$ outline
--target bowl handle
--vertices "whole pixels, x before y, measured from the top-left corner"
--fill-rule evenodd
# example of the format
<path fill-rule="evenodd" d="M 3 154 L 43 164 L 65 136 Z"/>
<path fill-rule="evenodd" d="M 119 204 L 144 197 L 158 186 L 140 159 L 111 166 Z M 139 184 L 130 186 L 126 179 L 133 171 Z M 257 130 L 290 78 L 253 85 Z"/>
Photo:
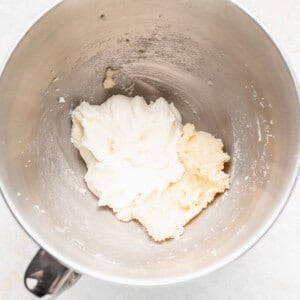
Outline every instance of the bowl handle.
<path fill-rule="evenodd" d="M 81 275 L 71 270 L 64 266 L 53 257 L 44 250 L 40 249 L 32 260 L 27 269 L 24 276 L 24 283 L 26 287 L 30 292 L 39 297 L 42 297 L 46 295 L 51 295 L 60 293 L 74 284 L 79 279 Z"/>

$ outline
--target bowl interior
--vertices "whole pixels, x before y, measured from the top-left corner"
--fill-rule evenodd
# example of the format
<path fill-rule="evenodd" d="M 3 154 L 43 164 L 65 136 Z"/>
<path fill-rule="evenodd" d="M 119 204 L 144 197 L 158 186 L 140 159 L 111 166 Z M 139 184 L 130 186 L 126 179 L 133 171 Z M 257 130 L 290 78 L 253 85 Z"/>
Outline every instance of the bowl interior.
<path fill-rule="evenodd" d="M 101 278 L 130 283 L 158 283 L 175 281 L 205 273 L 234 258 L 256 241 L 279 213 L 291 188 L 297 167 L 299 144 L 299 114 L 296 89 L 289 71 L 279 51 L 261 28 L 247 15 L 233 4 L 227 1 L 192 0 L 188 1 L 158 0 L 121 1 L 71 0 L 59 4 L 33 26 L 19 44 L 8 62 L 0 82 L 0 154 L 3 159 L 0 168 L 2 188 L 9 205 L 27 231 L 44 247 L 65 263 L 79 271 Z M 158 244 L 150 240 L 142 227 L 135 222 L 122 223 L 115 218 L 109 209 L 97 208 L 96 198 L 87 190 L 83 178 L 86 168 L 70 141 L 70 111 L 83 100 L 97 104 L 116 93 L 144 96 L 149 102 L 161 96 L 174 103 L 182 114 L 184 122 L 193 122 L 199 130 L 209 131 L 224 141 L 225 149 L 232 157 L 227 169 L 231 177 L 231 187 L 186 227 L 184 234 L 180 239 Z M 102 82 L 107 66 L 117 70 L 116 84 L 111 90 L 103 91 Z M 67 103 L 61 104 L 57 101 L 61 95 Z"/>

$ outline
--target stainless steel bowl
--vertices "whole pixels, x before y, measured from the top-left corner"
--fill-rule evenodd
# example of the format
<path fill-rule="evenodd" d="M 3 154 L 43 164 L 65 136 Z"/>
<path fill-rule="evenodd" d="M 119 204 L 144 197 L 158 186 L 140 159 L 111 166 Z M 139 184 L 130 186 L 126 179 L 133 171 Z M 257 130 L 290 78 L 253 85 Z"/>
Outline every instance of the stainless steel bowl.
<path fill-rule="evenodd" d="M 2 160 L 0 168 L 2 192 L 15 217 L 35 241 L 58 260 L 73 270 L 102 279 L 127 284 L 148 285 L 174 283 L 206 274 L 230 262 L 252 246 L 268 229 L 282 210 L 295 181 L 299 163 L 299 115 L 298 96 L 293 77 L 281 53 L 266 32 L 246 13 L 230 1 L 192 0 L 129 0 L 69 0 L 59 4 L 37 22 L 27 33 L 15 49 L 7 64 L 0 81 L 0 153 Z M 231 177 L 231 188 L 187 226 L 184 234 L 180 239 L 158 244 L 150 240 L 144 230 L 136 222 L 124 223 L 119 222 L 108 209 L 98 209 L 95 197 L 85 190 L 83 178 L 85 167 L 76 150 L 70 142 L 70 111 L 83 99 L 92 103 L 101 103 L 109 96 L 116 93 L 145 96 L 148 101 L 161 96 L 173 102 L 183 115 L 184 122 L 194 122 L 198 129 L 209 131 L 224 141 L 226 150 L 232 158 L 228 167 Z M 118 69 L 115 88 L 106 91 L 102 87 L 102 80 L 107 67 Z M 61 95 L 67 102 L 62 104 L 57 101 Z"/>

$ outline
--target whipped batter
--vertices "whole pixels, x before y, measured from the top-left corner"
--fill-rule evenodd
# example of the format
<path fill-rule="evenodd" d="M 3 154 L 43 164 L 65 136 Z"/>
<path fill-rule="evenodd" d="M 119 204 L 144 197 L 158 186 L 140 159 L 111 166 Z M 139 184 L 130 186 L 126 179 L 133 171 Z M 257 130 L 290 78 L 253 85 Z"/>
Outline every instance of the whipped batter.
<path fill-rule="evenodd" d="M 223 146 L 222 141 L 205 132 L 197 132 L 192 124 L 182 125 L 181 115 L 172 103 L 168 105 L 167 100 L 160 98 L 148 105 L 143 98 L 138 96 L 131 98 L 120 95 L 114 95 L 101 105 L 93 105 L 83 102 L 72 112 L 72 118 L 73 124 L 71 141 L 78 150 L 85 161 L 88 169 L 85 178 L 88 187 L 99 199 L 99 206 L 108 206 L 112 208 L 118 219 L 126 222 L 135 219 L 143 224 L 150 236 L 157 241 L 162 241 L 169 238 L 176 238 L 182 234 L 184 226 L 214 199 L 216 194 L 225 191 L 229 186 L 229 175 L 223 172 L 224 163 L 229 160 L 229 156 L 222 150 Z"/>

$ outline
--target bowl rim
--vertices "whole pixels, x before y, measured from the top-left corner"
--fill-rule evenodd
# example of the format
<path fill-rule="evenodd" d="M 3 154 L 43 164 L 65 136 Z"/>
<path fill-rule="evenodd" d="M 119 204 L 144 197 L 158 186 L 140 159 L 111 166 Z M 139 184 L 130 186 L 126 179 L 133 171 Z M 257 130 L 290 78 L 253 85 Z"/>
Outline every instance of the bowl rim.
<path fill-rule="evenodd" d="M 38 234 L 27 224 L 25 219 L 19 213 L 10 198 L 0 177 L 0 195 L 4 200 L 10 211 L 21 227 L 32 240 L 67 267 L 81 274 L 87 275 L 112 283 L 136 286 L 156 286 L 174 284 L 198 278 L 217 270 L 234 261 L 246 253 L 256 245 L 269 230 L 276 221 L 282 212 L 291 196 L 299 178 L 300 155 L 298 154 L 293 172 L 290 180 L 286 188 L 285 194 L 278 206 L 269 219 L 265 221 L 263 225 L 240 247 L 231 253 L 226 255 L 222 258 L 208 266 L 196 271 L 188 272 L 183 275 L 177 276 L 169 276 L 165 278 L 151 279 L 144 279 L 132 277 L 128 278 L 124 276 L 112 275 L 107 274 L 100 271 L 95 271 L 66 257 L 55 250 L 52 246 L 48 244 L 46 240 Z M 274 46 L 286 67 L 294 86 L 297 98 L 298 112 L 300 107 L 300 88 L 297 80 L 297 76 L 287 55 L 276 37 L 270 33 L 262 21 L 258 21 L 252 13 L 236 0 L 225 0 L 230 4 L 255 23 L 257 27 L 261 29 L 265 35 Z M 61 5 L 63 1 L 61 0 L 59 2 L 44 9 L 15 40 L 0 66 L 0 81 L 5 70 L 14 52 L 18 46 L 29 33 L 34 26 L 38 24 L 41 19 Z"/>

